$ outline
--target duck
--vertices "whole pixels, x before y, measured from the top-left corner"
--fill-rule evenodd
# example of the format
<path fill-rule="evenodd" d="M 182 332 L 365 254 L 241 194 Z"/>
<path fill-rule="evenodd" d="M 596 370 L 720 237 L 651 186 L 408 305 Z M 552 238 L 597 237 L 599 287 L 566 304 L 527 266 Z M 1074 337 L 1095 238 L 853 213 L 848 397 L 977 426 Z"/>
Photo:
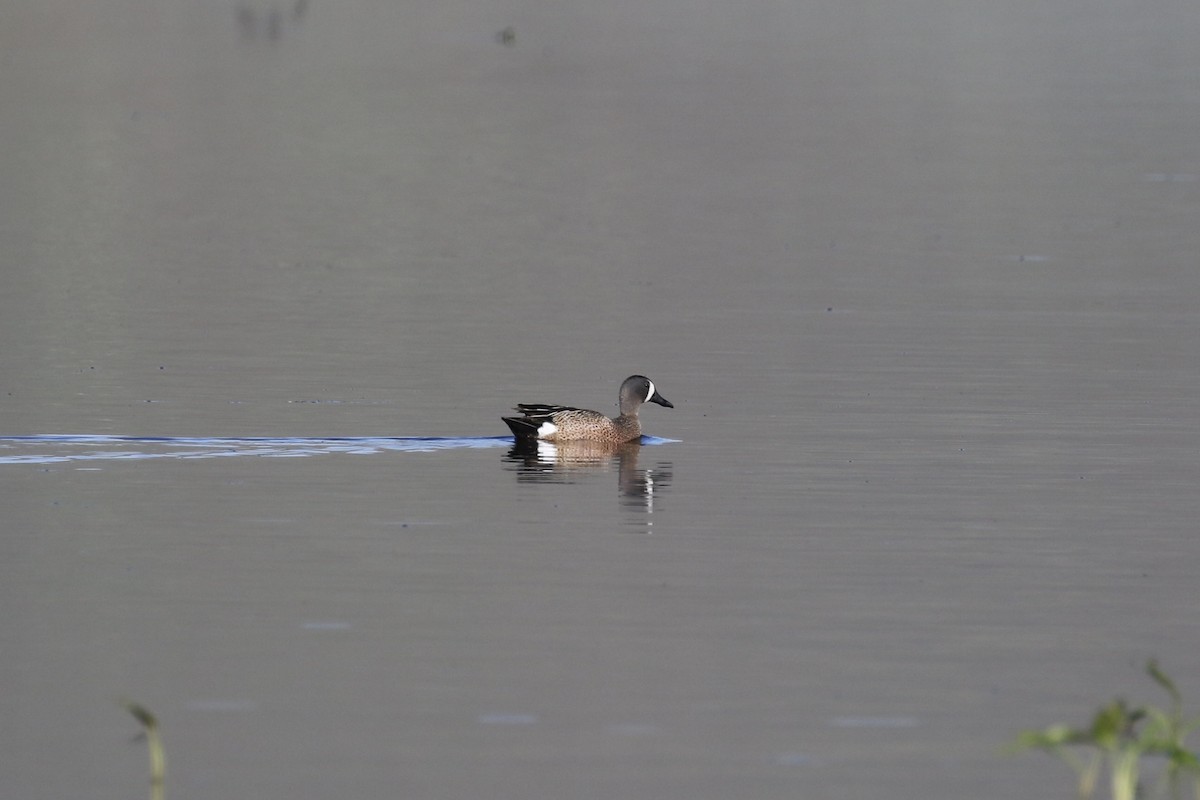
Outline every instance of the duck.
<path fill-rule="evenodd" d="M 533 403 L 514 406 L 521 416 L 505 416 L 501 417 L 511 430 L 517 443 L 539 441 L 551 442 L 588 441 L 616 444 L 622 444 L 640 439 L 642 432 L 638 411 L 644 403 L 652 403 L 669 408 L 674 408 L 673 404 L 660 394 L 651 380 L 643 375 L 632 375 L 622 382 L 619 392 L 620 415 L 611 419 L 601 412 L 573 407 Z"/>

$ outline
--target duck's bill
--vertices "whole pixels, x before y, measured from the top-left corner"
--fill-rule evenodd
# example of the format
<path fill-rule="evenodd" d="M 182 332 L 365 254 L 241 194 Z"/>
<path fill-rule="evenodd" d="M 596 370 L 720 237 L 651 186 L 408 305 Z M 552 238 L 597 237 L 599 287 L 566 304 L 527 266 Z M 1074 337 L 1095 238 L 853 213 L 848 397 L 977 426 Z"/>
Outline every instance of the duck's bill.
<path fill-rule="evenodd" d="M 656 391 L 647 401 L 669 408 L 674 408 L 673 404 Z"/>

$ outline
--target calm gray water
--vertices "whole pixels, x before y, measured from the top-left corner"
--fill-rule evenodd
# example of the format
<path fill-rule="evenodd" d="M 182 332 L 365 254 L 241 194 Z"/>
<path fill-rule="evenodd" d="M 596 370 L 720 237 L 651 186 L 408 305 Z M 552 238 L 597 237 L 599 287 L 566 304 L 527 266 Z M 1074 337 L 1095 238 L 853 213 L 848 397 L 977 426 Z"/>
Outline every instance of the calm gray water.
<path fill-rule="evenodd" d="M 1200 617 L 1196 610 L 1200 465 L 1200 150 L 1200 8 L 1193 3 L 895 2 L 840 3 L 529 0 L 433 3 L 16 0 L 0 25 L 0 465 L 0 793 L 7 797 L 140 797 L 146 789 L 145 749 L 117 698 L 134 698 L 162 719 L 170 797 L 547 799 L 1070 797 L 1072 774 L 1045 757 L 1000 754 L 1017 729 L 1084 719 L 1109 697 L 1163 701 L 1140 669 L 1154 655 L 1193 701 L 1200 696 Z M 621 379 L 645 372 L 676 408 L 646 408 L 646 431 L 669 440 L 609 457 L 586 452 L 527 459 L 509 453 L 499 416 L 518 400 L 613 408 Z"/>

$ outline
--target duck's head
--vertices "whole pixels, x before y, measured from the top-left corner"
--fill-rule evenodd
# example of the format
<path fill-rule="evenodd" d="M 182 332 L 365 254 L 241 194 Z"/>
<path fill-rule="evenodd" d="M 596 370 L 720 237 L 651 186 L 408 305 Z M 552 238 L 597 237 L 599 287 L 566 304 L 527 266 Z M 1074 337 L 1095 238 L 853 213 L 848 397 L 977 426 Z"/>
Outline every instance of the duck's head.
<path fill-rule="evenodd" d="M 653 403 L 673 409 L 674 405 L 659 393 L 652 381 L 641 375 L 632 375 L 622 383 L 619 395 L 621 414 L 636 414 L 638 407 L 645 403 Z"/>

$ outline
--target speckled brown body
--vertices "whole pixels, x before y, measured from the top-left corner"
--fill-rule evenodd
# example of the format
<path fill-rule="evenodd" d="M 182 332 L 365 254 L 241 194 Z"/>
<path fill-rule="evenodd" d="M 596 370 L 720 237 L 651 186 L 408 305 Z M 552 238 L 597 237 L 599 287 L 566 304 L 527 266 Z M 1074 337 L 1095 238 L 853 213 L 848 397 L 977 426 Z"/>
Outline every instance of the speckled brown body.
<path fill-rule="evenodd" d="M 586 441 L 617 444 L 638 440 L 642 433 L 638 412 L 642 404 L 649 402 L 673 408 L 672 404 L 656 392 L 653 382 L 643 376 L 635 375 L 623 381 L 620 392 L 620 416 L 610 418 L 599 412 L 575 407 L 537 404 L 517 404 L 516 409 L 523 416 L 515 417 L 502 417 L 518 440 L 540 440 L 549 442 Z"/>

